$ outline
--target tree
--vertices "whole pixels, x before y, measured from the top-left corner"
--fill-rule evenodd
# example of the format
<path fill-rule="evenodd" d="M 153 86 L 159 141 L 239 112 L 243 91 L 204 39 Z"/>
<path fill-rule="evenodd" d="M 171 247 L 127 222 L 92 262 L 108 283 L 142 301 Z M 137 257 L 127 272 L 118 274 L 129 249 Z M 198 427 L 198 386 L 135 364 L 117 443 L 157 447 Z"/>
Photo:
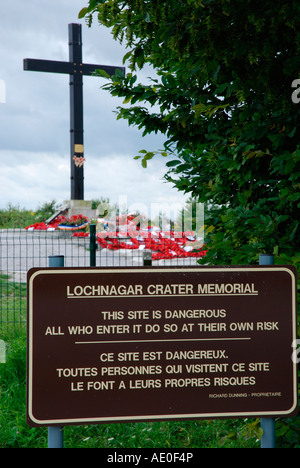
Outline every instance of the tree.
<path fill-rule="evenodd" d="M 112 95 L 124 98 L 124 105 L 118 109 L 118 118 L 127 119 L 129 124 L 138 126 L 145 133 L 160 132 L 166 136 L 164 156 L 174 155 L 167 163 L 166 179 L 198 201 L 206 204 L 206 241 L 209 249 L 203 263 L 220 264 L 258 263 L 258 253 L 274 253 L 276 263 L 300 265 L 300 128 L 299 124 L 300 114 L 300 3 L 293 0 L 156 0 L 89 0 L 89 4 L 80 14 L 91 25 L 95 14 L 102 25 L 111 28 L 115 39 L 126 44 L 128 51 L 123 60 L 129 62 L 130 71 L 124 78 L 120 73 L 113 77 L 105 87 Z M 297 446 L 299 438 L 299 419 L 280 423 L 279 433 L 287 446 Z M 145 84 L 138 83 L 137 72 L 147 64 L 152 65 L 158 77 Z M 144 168 L 157 151 L 141 150 L 139 157 Z"/>
<path fill-rule="evenodd" d="M 259 253 L 275 253 L 277 262 L 300 264 L 300 238 L 299 234 L 300 212 L 300 105 L 295 104 L 292 93 L 299 95 L 292 85 L 300 76 L 300 3 L 292 0 L 229 0 L 90 0 L 88 6 L 79 13 L 91 25 L 95 14 L 102 25 L 111 28 L 114 38 L 126 44 L 128 51 L 123 60 L 129 62 L 130 72 L 124 77 L 118 73 L 104 86 L 112 95 L 124 98 L 124 106 L 118 109 L 118 118 L 127 119 L 130 125 L 137 125 L 145 133 L 160 132 L 166 136 L 164 156 L 175 155 L 167 163 L 166 179 L 208 207 L 206 214 L 208 254 L 204 261 L 216 264 L 257 263 Z M 136 72 L 149 63 L 156 71 L 158 77 L 145 84 L 138 83 Z M 141 150 L 139 157 L 144 167 L 157 151 Z"/>

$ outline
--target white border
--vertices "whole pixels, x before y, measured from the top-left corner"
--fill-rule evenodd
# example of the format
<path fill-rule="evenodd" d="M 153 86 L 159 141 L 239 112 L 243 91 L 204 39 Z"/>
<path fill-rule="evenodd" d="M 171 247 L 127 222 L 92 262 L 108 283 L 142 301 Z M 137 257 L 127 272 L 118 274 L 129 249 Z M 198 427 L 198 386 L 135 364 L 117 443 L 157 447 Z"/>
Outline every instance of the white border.
<path fill-rule="evenodd" d="M 177 268 L 137 268 L 122 269 L 116 268 L 112 269 L 104 268 L 87 268 L 41 269 L 32 273 L 28 272 L 29 281 L 28 282 L 29 305 L 28 316 L 28 415 L 31 421 L 35 424 L 40 426 L 61 425 L 80 425 L 88 423 L 92 424 L 137 421 L 192 419 L 229 418 L 275 416 L 283 416 L 291 414 L 297 406 L 298 402 L 298 379 L 297 364 L 293 362 L 293 373 L 294 401 L 293 405 L 289 410 L 278 412 L 246 412 L 204 413 L 198 413 L 163 415 L 153 415 L 109 417 L 82 418 L 39 420 L 33 415 L 33 351 L 33 285 L 35 278 L 41 275 L 76 274 L 84 275 L 87 274 L 98 274 L 101 272 L 117 274 L 156 273 L 164 273 L 173 272 L 187 273 L 222 272 L 226 273 L 239 272 L 260 272 L 264 271 L 279 272 L 286 272 L 292 277 L 292 318 L 293 322 L 292 327 L 293 340 L 297 340 L 297 326 L 296 279 L 291 269 L 280 266 L 238 267 L 231 266 L 229 267 L 209 267 Z M 149 296 L 155 298 L 157 295 Z"/>

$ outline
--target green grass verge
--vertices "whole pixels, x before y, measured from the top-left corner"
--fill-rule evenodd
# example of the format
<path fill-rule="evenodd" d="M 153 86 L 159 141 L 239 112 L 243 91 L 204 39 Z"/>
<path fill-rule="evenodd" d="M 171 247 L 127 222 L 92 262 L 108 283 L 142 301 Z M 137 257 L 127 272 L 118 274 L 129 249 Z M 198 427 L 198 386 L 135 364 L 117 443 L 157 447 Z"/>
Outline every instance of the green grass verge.
<path fill-rule="evenodd" d="M 90 426 L 68 426 L 64 428 L 64 447 L 69 448 L 183 448 L 187 449 L 198 448 L 257 448 L 261 445 L 259 439 L 261 435 L 259 420 L 211 420 L 169 421 L 146 423 L 115 424 Z M 0 316 L 0 340 L 6 341 L 6 362 L 2 364 L 0 358 L 0 448 L 47 448 L 47 428 L 30 428 L 26 422 L 26 291 L 26 284 L 13 283 L 7 275 L 0 275 L 0 297 L 1 301 Z M 276 446 L 286 448 L 300 448 L 300 417 L 295 418 L 283 419 L 276 421 Z"/>
<path fill-rule="evenodd" d="M 201 448 L 243 447 L 252 448 L 259 446 L 257 431 L 259 427 L 257 421 L 226 420 L 196 421 L 192 421 L 140 423 L 117 424 L 90 426 L 69 426 L 64 428 L 64 447 L 69 448 Z M 18 337 L 1 336 L 7 343 L 7 356 L 5 364 L 0 364 L 0 448 L 47 448 L 47 428 L 30 428 L 26 422 L 26 337 L 20 332 Z"/>
<path fill-rule="evenodd" d="M 26 325 L 27 292 L 27 287 L 26 283 L 21 283 L 13 282 L 10 275 L 0 274 L 0 331 L 4 332 L 10 330 L 24 330 Z"/>

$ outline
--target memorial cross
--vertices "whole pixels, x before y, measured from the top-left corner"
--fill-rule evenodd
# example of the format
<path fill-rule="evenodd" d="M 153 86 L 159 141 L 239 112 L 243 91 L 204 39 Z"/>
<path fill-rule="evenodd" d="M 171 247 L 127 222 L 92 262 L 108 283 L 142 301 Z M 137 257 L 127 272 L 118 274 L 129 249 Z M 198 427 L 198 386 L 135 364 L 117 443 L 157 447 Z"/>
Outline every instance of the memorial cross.
<path fill-rule="evenodd" d="M 70 74 L 70 119 L 71 123 L 70 127 L 71 139 L 71 200 L 84 200 L 84 140 L 83 117 L 83 76 L 92 76 L 95 71 L 100 69 L 106 72 L 109 76 L 113 76 L 118 69 L 125 75 L 125 67 L 108 66 L 92 64 L 85 64 L 82 60 L 82 29 L 80 24 L 69 24 L 69 62 L 29 59 L 31 58 L 24 59 L 24 71 L 32 71 L 67 74 Z"/>

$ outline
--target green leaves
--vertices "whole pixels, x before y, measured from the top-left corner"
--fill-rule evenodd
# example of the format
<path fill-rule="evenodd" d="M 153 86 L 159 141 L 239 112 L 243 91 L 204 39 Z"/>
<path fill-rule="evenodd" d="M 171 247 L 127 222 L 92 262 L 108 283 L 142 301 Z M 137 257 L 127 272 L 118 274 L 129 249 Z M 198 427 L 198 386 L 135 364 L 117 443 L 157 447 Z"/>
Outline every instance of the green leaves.
<path fill-rule="evenodd" d="M 94 72 L 95 77 L 96 76 L 98 76 L 103 78 L 110 79 L 110 76 L 105 70 L 99 69 Z"/>
<path fill-rule="evenodd" d="M 79 12 L 78 17 L 80 19 L 84 18 L 87 14 L 89 12 L 89 8 L 87 7 L 84 8 Z"/>
<path fill-rule="evenodd" d="M 89 5 L 79 15 L 88 18 L 95 14 L 102 25 L 112 28 L 113 37 L 123 43 L 128 49 L 123 62 L 129 62 L 130 74 L 112 77 L 104 87 L 112 96 L 122 98 L 124 104 L 118 108 L 118 119 L 126 119 L 129 125 L 135 125 L 143 134 L 160 133 L 165 136 L 164 150 L 159 151 L 155 148 L 142 150 L 136 158 L 146 168 L 151 160 L 159 155 L 167 156 L 165 177 L 175 188 L 191 195 L 207 205 L 207 225 L 215 228 L 206 234 L 210 252 L 204 261 L 214 263 L 257 263 L 259 252 L 275 252 L 278 258 L 284 254 L 293 259 L 300 250 L 299 220 L 300 216 L 300 108 L 292 102 L 292 83 L 299 75 L 300 63 L 299 4 L 284 0 L 279 5 L 270 0 L 257 4 L 255 10 L 248 2 L 217 0 L 154 0 L 150 2 L 145 0 L 90 0 Z M 138 82 L 136 71 L 148 65 L 156 71 L 156 77 Z"/>
<path fill-rule="evenodd" d="M 181 165 L 181 161 L 179 160 L 171 160 L 173 161 L 168 161 L 166 164 L 167 167 L 174 167 L 179 165 L 180 163 Z"/>
<path fill-rule="evenodd" d="M 209 106 L 201 103 L 196 105 L 192 108 L 195 112 L 196 117 L 197 119 L 202 116 L 201 115 L 201 114 L 206 115 L 210 118 L 219 110 L 222 109 L 226 109 L 229 105 L 230 104 L 226 104 L 217 106 Z"/>
<path fill-rule="evenodd" d="M 149 161 L 156 155 L 159 154 L 163 157 L 167 157 L 168 155 L 168 153 L 162 150 L 153 152 L 145 150 L 140 150 L 139 153 L 140 154 L 139 156 L 135 156 L 134 159 L 137 160 L 141 159 L 141 164 L 143 168 L 147 168 L 148 162 Z"/>

